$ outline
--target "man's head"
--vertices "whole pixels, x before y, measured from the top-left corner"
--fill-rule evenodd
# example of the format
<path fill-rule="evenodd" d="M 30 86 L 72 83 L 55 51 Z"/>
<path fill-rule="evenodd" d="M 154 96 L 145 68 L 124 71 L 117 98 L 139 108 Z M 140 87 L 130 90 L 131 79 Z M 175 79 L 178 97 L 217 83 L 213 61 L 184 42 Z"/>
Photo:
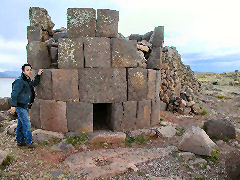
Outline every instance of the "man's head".
<path fill-rule="evenodd" d="M 31 75 L 32 71 L 32 66 L 29 64 L 24 64 L 22 67 L 22 72 L 28 79 Z"/>

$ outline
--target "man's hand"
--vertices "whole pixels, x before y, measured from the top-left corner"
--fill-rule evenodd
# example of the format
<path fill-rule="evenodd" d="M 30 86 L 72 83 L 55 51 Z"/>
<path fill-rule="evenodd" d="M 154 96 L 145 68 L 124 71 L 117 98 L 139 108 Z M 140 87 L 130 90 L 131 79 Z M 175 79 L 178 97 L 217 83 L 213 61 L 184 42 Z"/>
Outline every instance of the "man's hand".
<path fill-rule="evenodd" d="M 13 116 L 14 115 L 16 108 L 17 107 L 11 107 L 10 112 Z"/>
<path fill-rule="evenodd" d="M 39 75 L 41 75 L 43 73 L 43 69 L 39 69 L 38 74 Z"/>

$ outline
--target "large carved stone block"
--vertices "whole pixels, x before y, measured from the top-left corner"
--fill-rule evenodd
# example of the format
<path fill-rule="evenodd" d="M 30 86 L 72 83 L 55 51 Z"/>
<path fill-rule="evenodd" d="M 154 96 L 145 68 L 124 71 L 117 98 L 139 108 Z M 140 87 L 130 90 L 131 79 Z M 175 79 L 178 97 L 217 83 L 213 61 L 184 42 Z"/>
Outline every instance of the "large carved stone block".
<path fill-rule="evenodd" d="M 162 52 L 162 48 L 160 47 L 153 47 L 152 51 L 148 60 L 147 61 L 147 68 L 151 69 L 155 69 L 159 70 L 161 68 L 162 60 L 161 56 Z"/>
<path fill-rule="evenodd" d="M 99 67 L 110 68 L 111 66 L 111 60 L 110 43 L 110 39 L 108 38 L 90 37 L 86 37 L 88 38 L 84 38 L 84 49 L 85 63 L 85 67 Z"/>
<path fill-rule="evenodd" d="M 151 101 L 151 120 L 150 122 L 151 126 L 154 126 L 159 124 L 160 122 L 160 99 L 161 98 L 157 97 Z"/>
<path fill-rule="evenodd" d="M 84 66 L 83 46 L 83 42 L 82 38 L 71 39 L 65 38 L 67 39 L 59 39 L 58 56 L 58 67 L 61 69 L 74 69 L 83 68 Z"/>
<path fill-rule="evenodd" d="M 38 27 L 34 26 L 27 26 L 27 36 L 28 42 L 35 41 L 42 41 L 42 32 L 41 28 L 37 26 Z"/>
<path fill-rule="evenodd" d="M 103 103 L 122 102 L 127 100 L 127 88 L 126 73 L 126 69 L 122 68 L 123 69 L 105 68 L 87 68 L 83 69 L 79 69 L 79 93 L 80 101 L 84 102 L 99 103 Z"/>
<path fill-rule="evenodd" d="M 156 95 L 156 71 L 151 69 L 146 70 L 148 71 L 148 90 L 147 99 L 154 99 L 154 98 Z"/>
<path fill-rule="evenodd" d="M 67 102 L 67 120 L 68 130 L 71 131 L 76 131 L 89 132 L 93 132 L 93 104 L 81 102 Z"/>
<path fill-rule="evenodd" d="M 96 36 L 101 37 L 118 37 L 118 29 L 119 13 L 118 11 L 106 9 L 98 9 L 97 12 L 97 17 L 96 32 Z"/>
<path fill-rule="evenodd" d="M 51 70 L 52 74 L 52 90 L 53 98 L 54 100 L 67 101 L 79 101 L 78 86 L 78 70 L 59 69 L 53 69 Z"/>
<path fill-rule="evenodd" d="M 66 103 L 61 101 L 47 100 L 42 100 L 40 103 L 40 115 L 41 125 L 43 129 L 51 131 L 66 133 L 68 131 L 67 127 L 66 108 Z"/>
<path fill-rule="evenodd" d="M 68 36 L 69 38 L 84 37 L 95 37 L 96 23 L 96 12 L 94 9 L 90 8 L 68 8 L 67 13 L 67 28 Z"/>
<path fill-rule="evenodd" d="M 156 98 L 159 97 L 161 84 L 161 71 L 160 70 L 156 70 L 156 88 L 155 93 L 156 91 L 156 97 L 155 95 Z"/>
<path fill-rule="evenodd" d="M 136 127 L 137 129 L 141 129 L 150 127 L 151 110 L 151 100 L 145 100 L 141 101 L 138 101 L 137 112 L 137 116 Z"/>
<path fill-rule="evenodd" d="M 126 101 L 128 102 L 123 102 L 124 116 L 123 114 L 122 128 L 124 131 L 127 130 L 132 130 L 136 129 L 137 113 L 137 101 Z"/>
<path fill-rule="evenodd" d="M 130 101 L 134 101 L 143 100 L 147 98 L 148 91 L 147 84 L 147 69 L 135 68 L 129 68 L 128 71 L 128 100 Z"/>
<path fill-rule="evenodd" d="M 40 101 L 39 99 L 35 99 L 35 100 L 31 108 L 30 113 L 30 120 L 32 125 L 37 128 L 41 128 L 40 113 Z"/>
<path fill-rule="evenodd" d="M 44 42 L 36 41 L 31 41 L 33 42 L 29 42 L 29 44 L 27 46 L 27 55 L 28 63 L 31 64 L 32 68 L 35 69 L 46 69 L 50 67 L 51 63 L 51 59 L 49 55 L 47 47 Z"/>
<path fill-rule="evenodd" d="M 114 103 L 112 104 L 111 117 L 111 126 L 114 131 L 121 131 L 123 130 L 122 126 L 122 122 L 124 118 L 123 117 L 124 114 L 123 109 L 123 103 Z"/>
<path fill-rule="evenodd" d="M 113 38 L 111 39 L 112 53 L 112 67 L 118 67 L 116 68 L 123 67 L 137 67 L 137 64 L 139 56 L 137 53 L 137 41 L 135 40 L 129 40 L 123 39 Z"/>
<path fill-rule="evenodd" d="M 164 26 L 157 26 L 159 27 L 155 27 L 154 31 L 150 38 L 149 42 L 151 43 L 153 47 L 161 47 L 163 46 L 164 38 Z"/>

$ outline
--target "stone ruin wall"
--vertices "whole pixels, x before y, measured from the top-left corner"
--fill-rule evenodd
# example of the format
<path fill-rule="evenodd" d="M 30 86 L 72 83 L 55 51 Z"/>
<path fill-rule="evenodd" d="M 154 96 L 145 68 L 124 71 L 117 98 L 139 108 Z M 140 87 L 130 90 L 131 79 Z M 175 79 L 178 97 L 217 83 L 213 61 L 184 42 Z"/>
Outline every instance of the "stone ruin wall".
<path fill-rule="evenodd" d="M 124 131 L 136 129 L 145 128 L 156 125 L 160 122 L 160 109 L 164 108 L 164 101 L 169 110 L 174 110 L 177 106 L 178 96 L 183 89 L 194 89 L 196 83 L 193 74 L 190 69 L 185 67 L 181 62 L 180 56 L 175 49 L 167 47 L 162 48 L 164 37 L 164 31 L 162 26 L 155 28 L 153 32 L 147 33 L 148 39 L 139 41 L 138 39 L 124 38 L 118 31 L 119 12 L 114 10 L 101 9 L 95 10 L 91 8 L 69 8 L 67 11 L 67 29 L 63 28 L 53 30 L 54 24 L 45 9 L 36 7 L 32 7 L 29 11 L 30 26 L 27 27 L 27 36 L 28 40 L 27 51 L 28 61 L 32 66 L 36 74 L 36 69 L 44 69 L 40 83 L 36 88 L 36 98 L 31 110 L 30 117 L 32 124 L 38 128 L 59 132 L 78 131 L 91 132 L 99 127 L 96 126 L 96 116 L 102 116 L 104 112 L 105 121 L 107 128 L 116 131 Z M 174 93 L 175 101 L 173 101 L 173 95 Z"/>

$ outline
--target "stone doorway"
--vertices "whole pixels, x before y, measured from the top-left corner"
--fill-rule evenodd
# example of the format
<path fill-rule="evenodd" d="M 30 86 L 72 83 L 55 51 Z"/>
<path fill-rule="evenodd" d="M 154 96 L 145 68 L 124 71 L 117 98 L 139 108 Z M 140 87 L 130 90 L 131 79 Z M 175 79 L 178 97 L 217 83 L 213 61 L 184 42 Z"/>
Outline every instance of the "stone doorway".
<path fill-rule="evenodd" d="M 93 130 L 111 130 L 111 122 L 110 124 L 111 116 L 111 112 L 112 104 L 110 103 L 95 103 L 97 104 L 93 104 Z"/>

